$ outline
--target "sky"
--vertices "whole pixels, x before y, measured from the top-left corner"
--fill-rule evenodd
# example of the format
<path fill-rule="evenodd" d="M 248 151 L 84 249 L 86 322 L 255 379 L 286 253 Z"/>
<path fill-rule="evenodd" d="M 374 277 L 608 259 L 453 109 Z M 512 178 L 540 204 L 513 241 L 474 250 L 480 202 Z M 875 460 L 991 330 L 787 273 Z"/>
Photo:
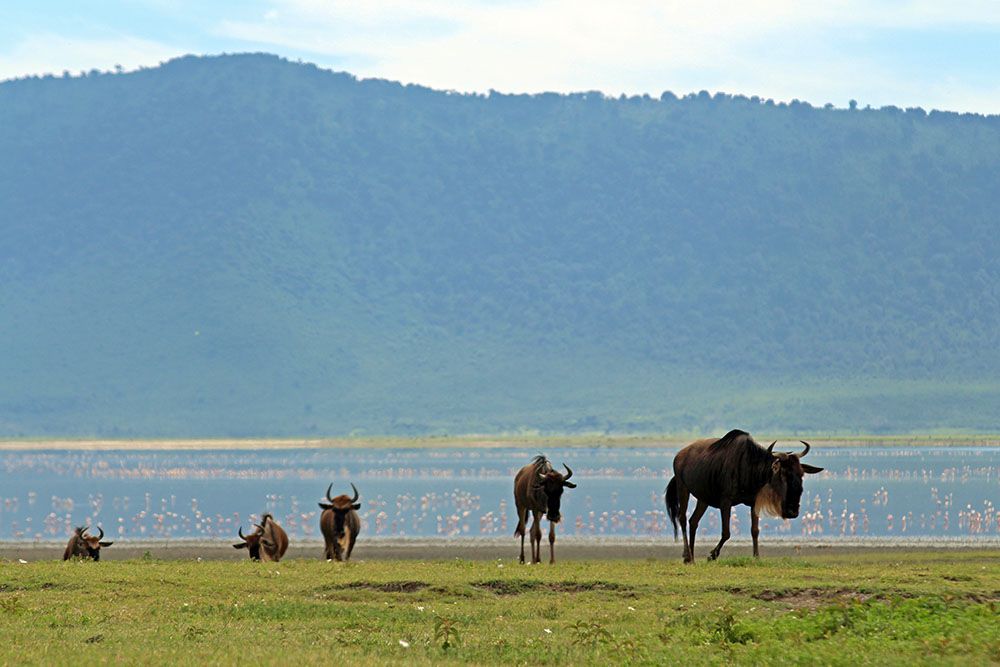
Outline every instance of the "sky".
<path fill-rule="evenodd" d="M 376 77 L 458 91 L 563 92 L 599 90 L 609 95 L 672 92 L 679 95 L 704 90 L 845 107 L 852 98 L 861 105 L 911 107 L 1000 114 L 1000 0 L 627 0 L 199 0 L 0 0 L 0 80 L 38 74 L 148 67 L 185 54 L 267 52 L 364 77 Z"/>

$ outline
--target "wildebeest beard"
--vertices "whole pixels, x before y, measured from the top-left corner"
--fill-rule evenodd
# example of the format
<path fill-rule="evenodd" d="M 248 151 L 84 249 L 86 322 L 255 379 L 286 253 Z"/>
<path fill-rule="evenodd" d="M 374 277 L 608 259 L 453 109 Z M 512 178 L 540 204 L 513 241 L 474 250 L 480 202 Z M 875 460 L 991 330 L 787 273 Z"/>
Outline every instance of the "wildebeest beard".
<path fill-rule="evenodd" d="M 334 508 L 334 544 L 333 544 L 335 551 L 339 556 L 343 554 L 347 551 L 351 538 L 350 526 L 347 526 L 346 518 L 351 509 L 349 509 L 339 511 Z"/>
<path fill-rule="evenodd" d="M 261 561 L 260 553 L 261 551 L 260 540 L 258 539 L 251 541 L 248 540 L 248 549 L 250 558 L 256 561 Z"/>
<path fill-rule="evenodd" d="M 348 510 L 340 510 L 334 509 L 334 536 L 339 539 L 345 536 L 345 519 Z"/>
<path fill-rule="evenodd" d="M 536 505 L 546 507 L 546 518 L 553 523 L 558 523 L 561 519 L 561 498 L 563 491 L 563 478 L 561 474 L 551 472 L 545 475 L 545 479 L 539 479 L 535 484 L 534 489 L 534 493 Z"/>
<path fill-rule="evenodd" d="M 802 480 L 803 468 L 795 454 L 778 454 L 772 465 L 772 475 L 770 480 L 761 490 L 754 505 L 774 516 L 786 519 L 792 519 L 798 516 L 803 488 Z"/>

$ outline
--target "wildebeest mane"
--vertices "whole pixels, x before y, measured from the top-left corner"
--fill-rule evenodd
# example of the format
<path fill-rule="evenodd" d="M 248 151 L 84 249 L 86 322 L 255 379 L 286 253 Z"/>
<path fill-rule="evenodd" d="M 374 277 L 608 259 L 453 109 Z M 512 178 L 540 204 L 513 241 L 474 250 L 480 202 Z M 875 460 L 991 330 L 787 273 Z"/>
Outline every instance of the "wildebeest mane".
<path fill-rule="evenodd" d="M 766 463 L 770 465 L 773 457 L 768 451 L 754 440 L 750 434 L 738 429 L 734 429 L 718 440 L 710 445 L 710 449 L 719 453 L 724 452 L 734 458 L 743 458 L 746 463 L 752 465 Z"/>
<path fill-rule="evenodd" d="M 541 508 L 546 508 L 547 496 L 544 485 L 538 475 L 544 475 L 553 470 L 552 465 L 544 455 L 540 454 L 532 459 L 533 472 L 529 479 L 529 483 L 530 495 L 536 505 Z"/>
<path fill-rule="evenodd" d="M 552 466 L 545 455 L 539 454 L 531 461 L 536 473 L 543 474 L 552 470 Z"/>
<path fill-rule="evenodd" d="M 730 487 L 737 497 L 744 497 L 748 494 L 756 495 L 756 491 L 770 479 L 773 455 L 760 445 L 745 431 L 734 429 L 718 440 L 710 445 L 710 450 L 722 458 L 724 464 L 717 469 L 732 476 L 729 483 L 734 485 Z"/>

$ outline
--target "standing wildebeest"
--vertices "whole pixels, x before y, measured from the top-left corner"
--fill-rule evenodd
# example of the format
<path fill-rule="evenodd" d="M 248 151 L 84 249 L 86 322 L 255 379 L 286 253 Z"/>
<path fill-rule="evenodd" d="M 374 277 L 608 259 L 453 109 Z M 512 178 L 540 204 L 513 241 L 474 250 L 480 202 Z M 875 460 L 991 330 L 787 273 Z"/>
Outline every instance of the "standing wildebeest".
<path fill-rule="evenodd" d="M 806 447 L 800 454 L 773 452 L 774 442 L 766 449 L 757 444 L 748 433 L 733 429 L 722 438 L 697 440 L 684 448 L 676 455 L 673 463 L 674 475 L 666 489 L 666 506 L 677 537 L 678 523 L 684 535 L 684 562 L 693 562 L 695 536 L 700 519 L 709 506 L 721 509 L 722 539 L 709 555 L 710 561 L 717 558 L 723 545 L 730 538 L 730 515 L 732 506 L 742 504 L 751 507 L 751 530 L 754 557 L 758 557 L 759 518 L 762 512 L 786 519 L 797 518 L 799 511 L 803 473 L 814 474 L 824 469 L 799 462 L 810 451 L 810 444 L 801 441 Z M 698 500 L 690 519 L 690 538 L 687 533 L 686 518 L 689 492 Z"/>
<path fill-rule="evenodd" d="M 104 536 L 103 529 L 99 528 L 99 535 L 95 537 L 86 533 L 89 527 L 77 527 L 70 538 L 63 556 L 63 560 L 68 560 L 71 558 L 91 558 L 95 561 L 99 561 L 101 547 L 111 546 L 113 541 L 101 541 Z"/>
<path fill-rule="evenodd" d="M 560 520 L 560 501 L 564 488 L 576 488 L 576 484 L 568 482 L 572 475 L 572 470 L 564 464 L 567 472 L 565 476 L 554 470 L 551 464 L 543 455 L 538 455 L 532 462 L 521 469 L 514 478 L 514 495 L 518 518 L 518 524 L 514 534 L 521 537 L 520 563 L 524 564 L 524 541 L 526 529 L 527 514 L 530 510 L 533 515 L 531 535 L 532 563 L 541 563 L 541 540 L 542 536 L 540 524 L 542 514 L 545 513 L 550 523 L 549 539 L 550 549 L 550 564 L 554 563 L 555 526 Z"/>
<path fill-rule="evenodd" d="M 321 514 L 320 525 L 325 541 L 326 558 L 329 560 L 348 561 L 360 529 L 360 520 L 356 511 L 362 506 L 357 502 L 359 494 L 355 486 L 351 484 L 355 497 L 349 498 L 345 493 L 334 498 L 330 496 L 333 484 L 331 483 L 326 493 L 327 503 L 319 503 L 320 507 L 324 510 Z"/>
<path fill-rule="evenodd" d="M 237 549 L 247 548 L 251 559 L 257 561 L 261 560 L 279 562 L 287 550 L 288 544 L 288 538 L 286 533 L 280 525 L 275 521 L 270 513 L 265 513 L 260 524 L 255 525 L 255 532 L 244 537 L 241 526 L 237 534 L 243 541 L 232 546 Z"/>

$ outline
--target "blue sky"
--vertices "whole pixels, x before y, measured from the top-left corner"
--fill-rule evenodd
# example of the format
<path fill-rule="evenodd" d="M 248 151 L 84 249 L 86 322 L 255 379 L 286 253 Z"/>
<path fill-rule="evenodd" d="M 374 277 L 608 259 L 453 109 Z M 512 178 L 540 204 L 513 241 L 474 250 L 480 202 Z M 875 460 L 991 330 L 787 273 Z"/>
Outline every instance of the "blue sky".
<path fill-rule="evenodd" d="M 621 0 L 602 2 L 583 0 L 230 0 L 213 1 L 125 0 L 4 0 L 0 6 L 0 80 L 41 73 L 150 66 L 183 54 L 265 51 L 364 76 L 420 83 L 442 89 L 516 92 L 602 90 L 607 94 L 716 91 L 845 106 L 851 98 L 876 107 L 887 104 L 1000 114 L 1000 0 L 828 0 L 820 3 L 801 0 Z"/>

